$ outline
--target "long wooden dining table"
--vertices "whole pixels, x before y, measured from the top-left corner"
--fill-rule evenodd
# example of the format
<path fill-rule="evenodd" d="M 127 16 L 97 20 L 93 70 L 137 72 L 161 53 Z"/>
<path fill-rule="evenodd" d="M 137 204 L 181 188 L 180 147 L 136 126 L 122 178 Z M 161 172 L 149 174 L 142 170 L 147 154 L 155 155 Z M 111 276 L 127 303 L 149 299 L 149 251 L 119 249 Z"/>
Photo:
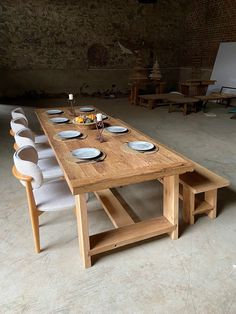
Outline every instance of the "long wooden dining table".
<path fill-rule="evenodd" d="M 48 108 L 36 109 L 36 114 L 43 130 L 46 134 L 67 182 L 72 194 L 75 195 L 80 252 L 85 269 L 90 267 L 92 256 L 130 244 L 163 234 L 169 234 L 172 239 L 178 239 L 179 195 L 179 175 L 193 170 L 194 166 L 191 162 L 179 154 L 120 120 L 109 116 L 105 123 L 112 126 L 123 126 L 128 128 L 128 132 L 117 135 L 103 131 L 104 143 L 96 139 L 97 129 L 81 129 L 79 125 L 71 123 L 54 124 L 49 121 L 53 116 L 47 114 Z M 163 180 L 163 215 L 158 217 L 136 222 L 130 215 L 112 192 L 112 188 L 158 179 Z M 86 193 L 94 192 L 114 226 L 114 229 L 93 235 L 89 234 Z M 106 158 L 99 162 L 78 163 L 71 158 L 71 151 L 83 147 L 94 147 L 105 153 Z M 145 141 L 152 142 L 157 148 L 154 152 L 150 153 L 137 152 L 127 148 L 127 141 Z M 60 141 L 56 135 L 59 131 L 77 130 L 88 136 L 86 138 Z M 64 111 L 60 116 L 73 120 L 68 107 L 58 108 Z M 79 115 L 79 107 L 77 111 Z M 100 112 L 95 108 L 96 112 Z"/>

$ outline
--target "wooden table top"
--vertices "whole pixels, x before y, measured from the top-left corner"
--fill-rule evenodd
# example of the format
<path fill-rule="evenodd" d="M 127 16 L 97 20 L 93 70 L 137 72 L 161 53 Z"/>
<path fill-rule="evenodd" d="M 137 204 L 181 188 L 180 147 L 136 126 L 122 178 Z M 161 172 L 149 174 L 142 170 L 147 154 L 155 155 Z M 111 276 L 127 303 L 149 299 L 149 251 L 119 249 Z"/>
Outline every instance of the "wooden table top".
<path fill-rule="evenodd" d="M 179 104 L 192 103 L 198 102 L 200 100 L 194 97 L 190 97 L 180 96 L 178 95 L 174 97 L 173 96 L 166 98 L 168 101 Z"/>
<path fill-rule="evenodd" d="M 207 80 L 195 79 L 191 79 L 184 82 L 181 82 L 181 85 L 186 86 L 193 86 L 206 85 L 206 86 L 210 85 L 214 85 L 216 82 L 216 80 Z"/>
<path fill-rule="evenodd" d="M 178 94 L 172 93 L 164 93 L 162 94 L 154 94 L 140 95 L 139 97 L 146 100 L 164 100 L 169 102 L 181 104 L 184 103 L 191 103 L 198 102 L 199 100 L 198 98 L 194 97 L 190 97 Z"/>
<path fill-rule="evenodd" d="M 105 142 L 101 143 L 96 140 L 97 130 L 93 130 L 81 129 L 80 126 L 71 123 L 63 124 L 53 124 L 48 120 L 53 116 L 49 116 L 46 111 L 51 108 L 45 109 L 36 109 L 36 113 L 42 128 L 47 136 L 54 151 L 57 159 L 64 173 L 66 179 L 71 191 L 74 195 L 87 192 L 98 191 L 104 189 L 136 183 L 156 179 L 161 177 L 193 171 L 193 164 L 189 161 L 175 152 L 137 130 L 120 120 L 109 117 L 105 124 L 125 126 L 129 129 L 129 132 L 121 135 L 115 135 L 108 132 L 104 131 Z M 89 163 L 79 164 L 71 161 L 70 158 L 72 150 L 84 147 L 95 147 L 106 153 L 106 159 L 97 163 Z M 140 153 L 134 152 L 124 147 L 126 142 L 137 140 L 150 141 L 160 149 L 156 152 L 152 153 Z M 87 138 L 81 140 L 77 139 L 73 140 L 61 141 L 56 139 L 55 135 L 59 132 L 65 130 L 78 130 L 87 135 Z M 61 108 L 57 107 L 65 112 L 59 116 L 71 118 L 68 108 Z"/>
<path fill-rule="evenodd" d="M 163 93 L 161 94 L 153 94 L 139 95 L 140 98 L 148 100 L 166 100 L 170 98 L 171 96 L 171 98 L 175 97 L 173 98 L 179 97 L 183 97 L 183 95 L 167 93 Z"/>
<path fill-rule="evenodd" d="M 193 96 L 196 98 L 203 101 L 212 100 L 230 99 L 236 98 L 236 94 L 224 93 L 214 93 L 207 95 Z"/>

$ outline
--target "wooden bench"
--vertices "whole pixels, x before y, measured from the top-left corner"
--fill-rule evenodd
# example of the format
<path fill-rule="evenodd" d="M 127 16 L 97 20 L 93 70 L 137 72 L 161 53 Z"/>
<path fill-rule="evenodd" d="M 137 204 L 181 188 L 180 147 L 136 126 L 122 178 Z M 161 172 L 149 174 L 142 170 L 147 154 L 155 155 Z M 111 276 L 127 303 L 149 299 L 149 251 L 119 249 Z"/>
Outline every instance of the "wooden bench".
<path fill-rule="evenodd" d="M 226 101 L 226 106 L 227 108 L 230 104 L 231 100 L 236 98 L 236 94 L 228 93 L 217 93 L 215 92 L 208 95 L 193 96 L 196 98 L 200 101 L 202 102 L 202 106 L 205 111 L 206 107 L 206 106 L 208 102 L 213 101 Z"/>
<path fill-rule="evenodd" d="M 216 174 L 204 167 L 194 162 L 195 170 L 192 172 L 188 172 L 180 176 L 179 193 L 179 197 L 183 202 L 183 218 L 185 222 L 190 224 L 194 224 L 195 220 L 195 216 L 199 214 L 208 214 L 208 217 L 212 219 L 216 218 L 217 210 L 217 190 L 230 185 L 230 182 L 226 179 Z M 159 181 L 163 183 L 161 178 Z"/>
<path fill-rule="evenodd" d="M 230 185 L 230 182 L 226 179 L 216 174 L 204 167 L 194 162 L 195 167 L 195 171 L 180 175 L 180 197 L 183 201 L 183 218 L 186 223 L 194 224 L 196 215 L 205 213 L 212 219 L 216 218 L 217 210 L 217 190 Z"/>

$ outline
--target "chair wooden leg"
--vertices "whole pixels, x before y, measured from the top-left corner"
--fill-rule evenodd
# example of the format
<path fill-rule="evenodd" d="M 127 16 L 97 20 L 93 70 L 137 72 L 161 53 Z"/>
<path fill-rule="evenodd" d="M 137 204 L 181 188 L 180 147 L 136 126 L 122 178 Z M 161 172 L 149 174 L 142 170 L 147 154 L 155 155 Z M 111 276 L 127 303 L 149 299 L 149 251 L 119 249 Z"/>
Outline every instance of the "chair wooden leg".
<path fill-rule="evenodd" d="M 37 210 L 34 200 L 33 192 L 32 190 L 31 183 L 28 183 L 27 181 L 26 187 L 27 197 L 28 201 L 29 211 L 31 222 L 33 234 L 35 249 L 36 253 L 40 253 L 40 243 L 39 224 L 39 213 L 42 213 Z"/>
<path fill-rule="evenodd" d="M 32 213 L 30 210 L 30 215 L 32 227 L 34 240 L 35 249 L 36 253 L 40 253 L 41 249 L 40 251 L 40 242 L 39 225 L 39 220 L 38 215 L 35 211 L 35 213 Z"/>
<path fill-rule="evenodd" d="M 215 219 L 217 214 L 217 189 L 216 189 L 209 191 L 205 192 L 205 200 L 211 205 L 213 209 L 209 212 L 208 217 L 212 219 Z"/>
<path fill-rule="evenodd" d="M 184 186 L 183 187 L 183 218 L 185 222 L 190 224 L 190 225 L 194 224 L 195 220 L 195 218 L 193 214 L 195 207 L 195 195 L 189 189 Z"/>
<path fill-rule="evenodd" d="M 89 230 L 88 226 L 87 209 L 86 198 L 86 194 L 80 194 L 75 196 L 76 204 L 76 210 L 78 229 L 79 241 L 80 247 L 80 251 L 83 261 L 84 267 L 86 268 L 91 267 L 91 256 L 89 256 L 90 246 Z"/>

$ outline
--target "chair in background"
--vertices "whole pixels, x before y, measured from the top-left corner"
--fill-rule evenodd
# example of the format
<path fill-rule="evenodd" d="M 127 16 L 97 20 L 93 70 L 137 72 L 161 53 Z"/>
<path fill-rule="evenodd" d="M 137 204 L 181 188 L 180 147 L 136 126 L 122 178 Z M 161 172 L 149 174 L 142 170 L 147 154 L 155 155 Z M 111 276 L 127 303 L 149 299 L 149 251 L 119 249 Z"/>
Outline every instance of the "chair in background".
<path fill-rule="evenodd" d="M 55 157 L 53 150 L 50 147 L 50 146 L 45 143 L 36 144 L 35 142 L 35 138 L 34 134 L 29 128 L 25 127 L 20 129 L 16 132 L 14 136 L 16 145 L 15 144 L 15 148 L 16 150 L 21 147 L 26 146 L 31 146 L 35 148 L 37 151 L 39 160 L 40 159 L 45 159 Z"/>
<path fill-rule="evenodd" d="M 43 179 L 42 171 L 37 164 L 37 155 L 32 147 L 28 146 L 21 148 L 14 153 L 14 158 L 13 175 L 25 186 L 27 197 L 30 217 L 32 226 L 35 249 L 38 254 L 40 250 L 39 216 L 44 212 L 67 210 L 75 209 L 75 201 L 74 197 L 71 193 L 65 180 L 50 181 L 45 183 Z"/>
<path fill-rule="evenodd" d="M 28 120 L 23 109 L 20 107 L 19 107 L 15 108 L 15 109 L 11 111 L 12 119 L 15 119 L 20 118 L 25 119 L 27 123 L 26 125 L 28 128 Z M 47 136 L 43 134 L 37 135 L 35 133 L 35 143 L 44 143 L 48 142 Z M 11 132 L 9 133 L 12 135 L 14 135 Z"/>

